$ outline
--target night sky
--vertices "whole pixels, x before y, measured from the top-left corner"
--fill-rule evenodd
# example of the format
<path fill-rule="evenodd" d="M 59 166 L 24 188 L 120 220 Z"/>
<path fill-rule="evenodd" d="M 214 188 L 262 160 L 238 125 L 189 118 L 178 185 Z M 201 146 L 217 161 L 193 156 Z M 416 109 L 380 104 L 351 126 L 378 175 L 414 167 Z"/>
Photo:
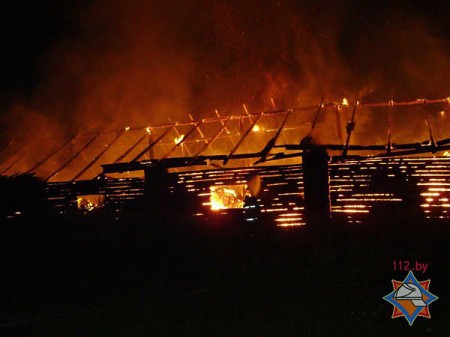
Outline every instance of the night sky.
<path fill-rule="evenodd" d="M 53 125 L 69 129 L 102 127 L 113 122 L 117 124 L 166 121 L 167 117 L 182 118 L 191 112 L 194 116 L 209 115 L 215 108 L 227 113 L 233 113 L 245 103 L 253 110 L 266 109 L 272 97 L 278 106 L 286 108 L 319 101 L 322 95 L 329 101 L 359 95 L 363 100 L 409 99 L 447 96 L 450 92 L 448 81 L 450 74 L 450 24 L 448 18 L 450 2 L 442 1 L 248 1 L 239 4 L 234 1 L 102 1 L 9 1 L 1 5 L 0 101 L 2 130 L 9 135 L 22 126 L 41 125 L 48 130 Z"/>
<path fill-rule="evenodd" d="M 22 95 L 29 98 L 39 83 L 39 65 L 43 58 L 45 53 L 51 46 L 60 42 L 71 32 L 70 6 L 62 1 L 40 1 L 32 2 L 19 0 L 2 2 L 1 17 L 0 23 L 1 27 L 1 43 L 2 47 L 1 60 L 1 82 L 2 102 L 8 102 L 12 97 L 9 95 Z"/>

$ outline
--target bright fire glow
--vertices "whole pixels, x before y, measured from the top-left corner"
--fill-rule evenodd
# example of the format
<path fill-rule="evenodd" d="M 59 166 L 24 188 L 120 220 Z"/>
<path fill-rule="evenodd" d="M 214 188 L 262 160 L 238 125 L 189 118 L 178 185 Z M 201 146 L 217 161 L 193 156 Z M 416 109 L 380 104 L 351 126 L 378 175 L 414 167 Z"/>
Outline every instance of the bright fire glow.
<path fill-rule="evenodd" d="M 233 186 L 210 186 L 210 203 L 211 210 L 233 209 L 240 208 L 244 208 L 244 201 L 243 201 L 245 190 L 245 185 L 237 185 Z"/>
<path fill-rule="evenodd" d="M 147 134 L 151 134 L 151 128 L 150 127 L 146 127 L 145 132 L 146 130 Z"/>
<path fill-rule="evenodd" d="M 261 131 L 260 125 L 259 127 L 257 124 L 255 124 L 252 129 L 253 132 L 257 132 Z"/>
<path fill-rule="evenodd" d="M 182 134 L 178 137 L 175 137 L 174 139 L 174 143 L 178 145 L 178 144 L 182 142 L 184 138 L 184 134 Z"/>
<path fill-rule="evenodd" d="M 85 212 L 91 212 L 98 208 L 99 208 L 103 206 L 104 199 L 102 195 L 85 195 L 77 197 L 77 205 L 79 210 Z"/>
<path fill-rule="evenodd" d="M 305 225 L 304 223 L 292 223 L 288 224 L 277 224 L 277 227 L 295 227 Z"/>
<path fill-rule="evenodd" d="M 349 104 L 347 98 L 343 98 L 343 100 L 341 104 L 343 106 L 348 106 Z"/>
<path fill-rule="evenodd" d="M 127 125 L 125 128 L 125 131 L 129 131 L 130 129 L 129 125 L 128 127 Z"/>

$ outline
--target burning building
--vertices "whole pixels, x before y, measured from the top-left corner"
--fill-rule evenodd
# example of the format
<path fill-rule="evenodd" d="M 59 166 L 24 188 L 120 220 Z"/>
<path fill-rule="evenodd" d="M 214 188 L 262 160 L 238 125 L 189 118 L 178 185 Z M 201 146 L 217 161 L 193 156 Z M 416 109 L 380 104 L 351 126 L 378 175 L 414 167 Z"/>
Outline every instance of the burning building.
<path fill-rule="evenodd" d="M 327 153 L 328 205 L 332 217 L 343 217 L 349 222 L 359 223 L 382 206 L 415 204 L 427 218 L 441 219 L 448 218 L 450 191 L 450 140 L 446 126 L 450 98 L 437 99 L 374 103 L 341 101 L 289 109 L 251 113 L 245 106 L 241 114 L 225 116 L 216 111 L 214 116 L 197 119 L 190 116 L 189 120 L 139 126 L 127 126 L 120 129 L 97 130 L 56 138 L 40 139 L 31 143 L 18 139 L 8 145 L 1 153 L 1 173 L 4 177 L 31 173 L 46 183 L 46 193 L 55 213 L 65 213 L 78 210 L 88 213 L 101 207 L 119 213 L 135 202 L 146 203 L 157 211 L 161 204 L 177 204 L 178 209 L 192 216 L 207 219 L 209 214 L 246 213 L 248 218 L 257 219 L 252 209 L 257 208 L 259 217 L 270 219 L 276 226 L 287 227 L 303 225 L 307 222 L 305 218 L 305 184 L 309 180 L 301 159 L 312 145 Z M 422 123 L 412 132 L 404 120 L 413 114 L 419 115 Z M 385 128 L 369 133 L 366 128 L 373 126 L 373 119 L 384 121 Z M 314 140 L 314 145 L 304 139 Z M 313 164 L 311 172 L 317 171 Z"/>

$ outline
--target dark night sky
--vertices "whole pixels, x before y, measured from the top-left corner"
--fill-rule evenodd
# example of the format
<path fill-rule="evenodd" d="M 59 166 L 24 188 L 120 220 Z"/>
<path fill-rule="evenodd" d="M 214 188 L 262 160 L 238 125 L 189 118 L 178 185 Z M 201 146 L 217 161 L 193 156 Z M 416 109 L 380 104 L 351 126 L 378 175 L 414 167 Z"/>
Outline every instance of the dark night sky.
<path fill-rule="evenodd" d="M 0 68 L 1 76 L 0 89 L 3 103 L 9 99 L 8 95 L 12 94 L 30 96 L 35 88 L 39 83 L 39 66 L 45 53 L 51 46 L 59 43 L 73 34 L 79 33 L 74 12 L 80 11 L 89 6 L 92 1 L 65 1 L 50 0 L 44 1 L 32 1 L 19 0 L 2 2 L 0 18 L 2 52 L 0 56 Z M 343 48 L 348 54 L 354 52 L 350 46 L 356 41 L 367 38 L 365 30 L 367 25 L 371 26 L 375 29 L 380 26 L 389 25 L 389 19 L 382 14 L 392 11 L 401 13 L 406 15 L 417 14 L 424 17 L 435 31 L 450 39 L 450 26 L 448 18 L 450 7 L 450 2 L 445 0 L 433 1 L 362 1 L 343 1 L 350 4 L 350 12 L 345 29 L 342 34 L 342 46 L 347 45 L 351 48 Z M 327 0 L 320 3 L 327 7 Z M 265 1 L 270 4 L 274 1 Z M 405 22 L 409 19 L 404 17 Z"/>
<path fill-rule="evenodd" d="M 0 57 L 1 85 L 0 89 L 3 94 L 22 94 L 28 96 L 32 94 L 33 90 L 39 81 L 38 68 L 42 56 L 49 47 L 64 38 L 70 31 L 70 21 L 67 12 L 72 7 L 61 1 L 26 1 L 20 0 L 2 2 L 0 14 L 1 36 L 2 51 Z M 3 96 L 4 101 L 9 99 Z"/>
<path fill-rule="evenodd" d="M 339 1 L 339 5 L 332 1 L 247 1 L 237 5 L 234 1 L 166 1 L 61 1 L 53 0 L 32 2 L 20 0 L 3 2 L 1 6 L 0 103 L 3 129 L 12 128 L 16 114 L 23 120 L 31 111 L 61 121 L 72 122 L 75 116 L 92 113 L 92 106 L 97 104 L 99 115 L 107 116 L 118 106 L 128 110 L 126 117 L 138 115 L 134 111 L 149 107 L 152 111 L 178 108 L 193 111 L 230 107 L 227 102 L 237 103 L 248 102 L 255 108 L 265 108 L 261 96 L 271 95 L 281 104 L 297 105 L 297 93 L 303 90 L 313 101 L 322 94 L 334 99 L 329 92 L 335 87 L 337 97 L 360 89 L 369 98 L 385 98 L 393 94 L 397 97 L 412 98 L 448 94 L 449 56 L 450 46 L 449 1 Z M 147 93 L 151 103 L 143 104 Z M 116 116 L 123 115 L 118 107 Z M 99 124 L 108 120 L 99 118 Z"/>

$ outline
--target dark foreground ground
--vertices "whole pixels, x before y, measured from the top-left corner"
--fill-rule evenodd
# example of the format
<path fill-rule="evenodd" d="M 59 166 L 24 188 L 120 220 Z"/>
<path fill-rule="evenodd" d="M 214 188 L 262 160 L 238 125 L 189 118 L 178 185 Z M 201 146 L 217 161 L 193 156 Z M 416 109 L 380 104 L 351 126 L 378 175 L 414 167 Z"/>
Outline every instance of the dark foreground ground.
<path fill-rule="evenodd" d="M 402 212 L 402 214 L 387 214 L 364 225 L 343 225 L 335 221 L 321 231 L 316 225 L 287 231 L 264 229 L 250 235 L 248 230 L 229 220 L 224 223 L 197 224 L 181 216 L 155 218 L 138 213 L 131 214 L 118 221 L 104 216 L 28 219 L 2 225 L 0 239 L 0 336 L 311 336 L 448 336 L 450 332 L 450 261 L 448 253 L 450 223 L 425 221 L 413 214 Z M 381 298 L 392 291 L 391 279 L 403 280 L 408 272 L 393 271 L 393 260 L 423 261 L 429 264 L 426 274 L 416 273 L 418 280 L 431 279 L 430 291 L 441 298 L 430 305 L 431 319 L 419 317 L 411 328 L 404 318 L 391 319 L 392 306 Z"/>

